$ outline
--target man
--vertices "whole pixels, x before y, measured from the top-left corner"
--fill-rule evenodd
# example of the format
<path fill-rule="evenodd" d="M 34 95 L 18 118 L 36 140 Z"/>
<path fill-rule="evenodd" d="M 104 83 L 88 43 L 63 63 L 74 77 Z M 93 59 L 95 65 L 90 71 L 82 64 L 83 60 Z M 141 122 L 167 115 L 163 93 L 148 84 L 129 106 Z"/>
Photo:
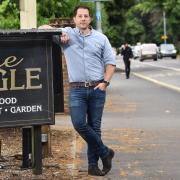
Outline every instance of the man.
<path fill-rule="evenodd" d="M 125 43 L 124 47 L 122 47 L 121 52 L 121 54 L 123 57 L 125 67 L 126 79 L 129 79 L 131 69 L 130 68 L 131 63 L 130 58 L 134 57 L 133 56 L 132 50 L 128 45 L 128 43 Z"/>
<path fill-rule="evenodd" d="M 82 6 L 75 7 L 73 19 L 76 27 L 72 28 L 70 27 L 62 28 L 63 33 L 60 38 L 61 44 L 64 50 L 68 70 L 68 74 L 70 85 L 70 99 L 69 103 L 72 122 L 75 129 L 86 142 L 88 146 L 87 154 L 88 158 L 88 174 L 96 176 L 103 176 L 108 173 L 111 169 L 112 165 L 112 159 L 114 156 L 114 151 L 103 144 L 101 137 L 101 120 L 105 101 L 106 91 L 107 86 L 109 85 L 115 69 L 115 58 L 113 54 L 111 46 L 106 36 L 90 27 L 91 19 L 91 13 L 89 7 L 80 5 Z M 98 166 L 98 162 L 99 158 L 101 158 L 103 166 L 101 171 Z"/>

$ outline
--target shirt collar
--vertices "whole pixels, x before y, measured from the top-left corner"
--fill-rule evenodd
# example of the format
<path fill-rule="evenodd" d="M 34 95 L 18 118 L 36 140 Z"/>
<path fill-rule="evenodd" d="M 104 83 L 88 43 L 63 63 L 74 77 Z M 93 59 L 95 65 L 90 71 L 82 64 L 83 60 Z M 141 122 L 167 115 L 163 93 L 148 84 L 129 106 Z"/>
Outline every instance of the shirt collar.
<path fill-rule="evenodd" d="M 84 36 L 80 30 L 79 29 L 78 27 L 75 27 L 75 32 L 79 34 L 77 35 Z M 90 32 L 86 35 L 85 36 L 88 36 L 92 34 L 92 30 L 93 30 L 92 26 L 89 26 Z"/>

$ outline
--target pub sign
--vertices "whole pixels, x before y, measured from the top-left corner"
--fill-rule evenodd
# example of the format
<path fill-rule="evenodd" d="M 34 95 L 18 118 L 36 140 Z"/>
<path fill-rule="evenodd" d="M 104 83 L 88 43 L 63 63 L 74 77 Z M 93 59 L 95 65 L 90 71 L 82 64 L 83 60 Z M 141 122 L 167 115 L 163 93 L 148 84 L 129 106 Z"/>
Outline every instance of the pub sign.
<path fill-rule="evenodd" d="M 44 31 L 42 30 L 29 30 L 29 31 L 18 30 L 16 31 L 1 31 L 0 34 L 0 127 L 7 127 L 22 126 L 44 124 L 54 124 L 53 89 L 53 78 L 52 49 L 52 36 L 56 34 L 56 35 L 61 33 L 53 30 Z"/>

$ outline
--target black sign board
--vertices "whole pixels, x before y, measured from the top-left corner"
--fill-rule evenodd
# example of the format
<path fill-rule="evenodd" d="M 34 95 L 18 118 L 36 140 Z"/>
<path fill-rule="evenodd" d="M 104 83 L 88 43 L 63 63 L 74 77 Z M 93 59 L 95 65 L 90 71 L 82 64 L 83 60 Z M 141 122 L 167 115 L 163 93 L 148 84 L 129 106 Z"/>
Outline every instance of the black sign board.
<path fill-rule="evenodd" d="M 32 30 L 1 31 L 0 32 L 0 127 L 7 127 L 24 126 L 31 125 L 54 124 L 54 116 L 53 83 L 53 74 L 52 51 L 52 36 L 61 34 L 60 30 L 40 30 L 34 29 Z"/>

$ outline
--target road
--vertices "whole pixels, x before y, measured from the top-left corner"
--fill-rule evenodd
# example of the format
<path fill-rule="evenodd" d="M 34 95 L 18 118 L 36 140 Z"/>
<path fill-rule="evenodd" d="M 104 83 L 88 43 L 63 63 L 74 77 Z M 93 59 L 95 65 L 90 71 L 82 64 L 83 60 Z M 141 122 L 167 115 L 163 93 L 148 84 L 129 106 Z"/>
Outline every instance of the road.
<path fill-rule="evenodd" d="M 174 60 L 170 61 L 167 59 L 155 62 L 151 61 L 142 62 L 136 61 L 132 62 L 132 75 L 130 79 L 126 80 L 124 73 L 116 73 L 113 79 L 113 87 L 114 88 L 110 89 L 111 94 L 119 96 L 125 101 L 130 102 L 129 107 L 136 108 L 135 115 L 128 113 L 129 119 L 131 114 L 132 119 L 133 127 L 139 127 L 148 128 L 152 127 L 156 128 L 163 127 L 180 127 L 179 119 L 180 111 L 179 112 L 180 94 L 180 61 Z M 143 116 L 151 117 L 151 121 L 147 120 L 147 121 L 143 120 L 142 122 L 138 123 L 140 116 L 145 117 Z M 123 64 L 121 60 L 117 66 L 123 69 Z M 109 126 L 109 124 L 105 122 L 105 126 Z M 114 96 L 109 95 L 110 98 L 114 97 Z M 117 100 L 120 97 L 115 97 Z"/>
<path fill-rule="evenodd" d="M 134 63 L 133 70 L 135 75 L 151 81 L 153 82 L 157 82 L 159 84 L 172 89 L 177 90 L 180 92 L 180 81 L 178 80 L 180 75 L 180 61 L 168 58 L 160 60 L 159 60 L 156 62 L 149 60 L 151 61 L 144 61 L 143 63 L 138 61 L 134 61 Z M 132 62 L 133 64 L 133 61 Z"/>
<path fill-rule="evenodd" d="M 125 73 L 121 70 L 117 70 L 111 82 L 111 86 L 109 87 L 103 119 L 102 128 L 102 136 L 105 143 L 106 144 L 115 150 L 116 154 L 113 163 L 113 169 L 109 174 L 102 178 L 92 178 L 90 179 L 125 180 L 180 180 L 180 175 L 179 171 L 180 167 L 180 145 L 179 141 L 180 137 L 180 123 L 179 121 L 180 113 L 179 109 L 180 105 L 180 60 L 163 59 L 155 62 L 149 60 L 147 61 L 141 62 L 134 60 L 132 62 L 132 71 L 130 79 L 125 79 Z M 79 166 L 81 173 L 80 179 L 89 179 L 86 171 L 87 167 L 86 150 L 86 146 L 84 145 L 80 154 L 80 158 L 82 161 Z M 117 67 L 123 69 L 123 65 L 121 60 L 117 58 Z"/>

